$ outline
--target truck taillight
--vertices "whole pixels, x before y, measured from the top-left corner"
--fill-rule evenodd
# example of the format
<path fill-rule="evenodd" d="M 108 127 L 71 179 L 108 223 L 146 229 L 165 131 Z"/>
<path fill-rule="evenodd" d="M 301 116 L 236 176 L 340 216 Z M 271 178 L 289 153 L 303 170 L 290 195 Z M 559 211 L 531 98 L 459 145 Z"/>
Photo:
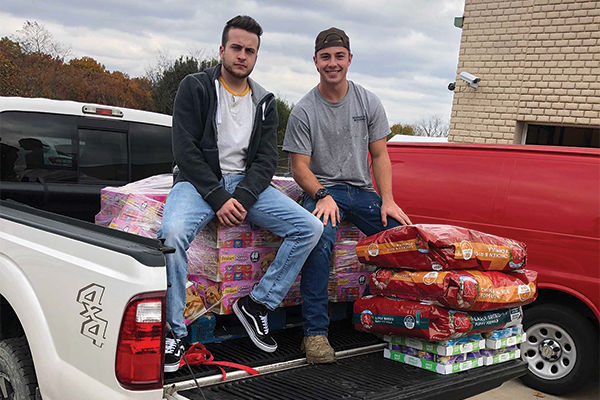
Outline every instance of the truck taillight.
<path fill-rule="evenodd" d="M 124 388 L 135 390 L 162 389 L 163 373 L 164 348 L 165 292 L 153 292 L 139 295 L 131 299 L 127 305 L 121 326 L 117 348 L 115 371 L 117 379 Z"/>

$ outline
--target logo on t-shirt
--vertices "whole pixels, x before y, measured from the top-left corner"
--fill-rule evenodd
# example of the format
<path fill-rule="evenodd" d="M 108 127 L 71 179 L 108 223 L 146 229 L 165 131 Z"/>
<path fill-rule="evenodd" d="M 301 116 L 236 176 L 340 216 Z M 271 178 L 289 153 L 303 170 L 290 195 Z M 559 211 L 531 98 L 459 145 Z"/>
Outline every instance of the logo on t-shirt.
<path fill-rule="evenodd" d="M 354 116 L 352 117 L 355 122 L 362 121 L 366 120 L 366 116 L 364 115 L 360 115 L 362 116 Z"/>

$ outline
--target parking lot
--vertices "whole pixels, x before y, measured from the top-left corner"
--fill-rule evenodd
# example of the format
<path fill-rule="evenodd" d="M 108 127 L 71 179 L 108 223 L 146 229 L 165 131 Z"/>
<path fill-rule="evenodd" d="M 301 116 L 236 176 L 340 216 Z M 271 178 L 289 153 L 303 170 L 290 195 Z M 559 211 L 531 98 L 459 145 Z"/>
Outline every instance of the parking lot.
<path fill-rule="evenodd" d="M 514 379 L 505 383 L 498 388 L 470 398 L 467 400 L 504 400 L 508 399 L 521 400 L 589 400 L 600 399 L 600 392 L 599 383 L 591 382 L 577 391 L 571 394 L 563 396 L 556 396 L 543 393 L 530 388 L 526 386 L 518 379 Z"/>

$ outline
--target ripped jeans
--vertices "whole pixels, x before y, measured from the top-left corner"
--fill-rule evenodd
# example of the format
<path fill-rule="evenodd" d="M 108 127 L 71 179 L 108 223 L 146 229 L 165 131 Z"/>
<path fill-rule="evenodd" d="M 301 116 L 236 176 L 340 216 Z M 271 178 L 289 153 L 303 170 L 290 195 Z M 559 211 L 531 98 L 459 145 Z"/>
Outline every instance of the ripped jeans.
<path fill-rule="evenodd" d="M 310 254 L 302 269 L 301 281 L 302 309 L 304 320 L 304 336 L 327 335 L 329 323 L 328 310 L 328 285 L 331 255 L 336 238 L 338 224 L 334 227 L 328 222 L 319 241 Z M 380 212 L 382 202 L 380 196 L 374 191 L 365 190 L 345 184 L 326 187 L 338 206 L 341 221 L 347 220 L 353 223 L 366 235 L 371 235 L 401 225 L 397 220 L 387 217 L 387 228 L 382 225 Z M 311 197 L 304 194 L 304 208 L 311 212 L 315 209 L 316 203 Z"/>

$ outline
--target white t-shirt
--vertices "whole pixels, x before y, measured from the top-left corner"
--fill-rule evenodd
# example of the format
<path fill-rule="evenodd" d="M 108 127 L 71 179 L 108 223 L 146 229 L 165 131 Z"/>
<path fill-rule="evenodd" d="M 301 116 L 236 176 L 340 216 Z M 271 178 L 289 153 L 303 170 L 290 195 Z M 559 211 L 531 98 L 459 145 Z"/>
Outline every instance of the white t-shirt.
<path fill-rule="evenodd" d="M 219 81 L 218 88 L 217 131 L 217 145 L 219 152 L 219 158 L 221 170 L 223 174 L 237 174 L 245 172 L 247 154 L 253 123 L 254 111 L 254 107 L 252 99 L 252 92 L 248 89 L 243 93 L 237 94 L 229 90 Z"/>

